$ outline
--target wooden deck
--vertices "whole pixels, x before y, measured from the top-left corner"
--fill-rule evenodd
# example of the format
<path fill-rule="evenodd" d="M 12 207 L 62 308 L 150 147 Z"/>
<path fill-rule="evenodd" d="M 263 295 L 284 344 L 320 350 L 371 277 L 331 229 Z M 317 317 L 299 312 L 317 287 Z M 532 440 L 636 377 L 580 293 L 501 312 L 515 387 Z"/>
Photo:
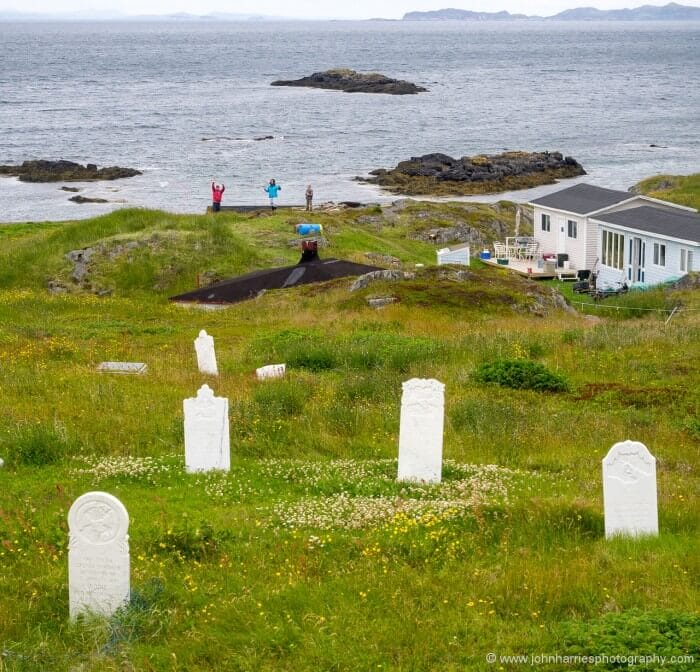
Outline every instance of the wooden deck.
<path fill-rule="evenodd" d="M 577 280 L 577 271 L 574 269 L 569 269 L 557 268 L 546 263 L 544 268 L 538 268 L 536 261 L 523 260 L 510 258 L 507 264 L 499 264 L 495 258 L 480 260 L 487 265 L 514 272 L 522 276 L 534 279 L 552 279 L 556 278 L 560 280 Z"/>

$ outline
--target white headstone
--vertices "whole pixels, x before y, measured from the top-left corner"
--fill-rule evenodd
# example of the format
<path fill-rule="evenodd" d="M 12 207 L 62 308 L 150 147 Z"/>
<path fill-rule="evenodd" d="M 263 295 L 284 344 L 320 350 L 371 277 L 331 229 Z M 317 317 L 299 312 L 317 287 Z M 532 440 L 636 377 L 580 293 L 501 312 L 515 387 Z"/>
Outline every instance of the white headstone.
<path fill-rule="evenodd" d="M 400 427 L 398 469 L 398 479 L 436 483 L 441 482 L 444 415 L 444 384 L 434 379 L 412 379 L 403 383 L 403 391 L 400 418 Z"/>
<path fill-rule="evenodd" d="M 256 369 L 256 375 L 258 379 L 280 378 L 285 376 L 286 366 L 283 362 L 283 364 L 277 364 L 267 365 Z"/>
<path fill-rule="evenodd" d="M 658 535 L 657 489 L 656 480 L 656 460 L 643 443 L 631 441 L 616 443 L 602 461 L 605 529 L 607 539 L 615 535 Z"/>
<path fill-rule="evenodd" d="M 69 584 L 69 612 L 71 619 L 86 611 L 108 617 L 130 600 L 130 560 L 128 540 L 128 514 L 124 506 L 116 497 L 104 492 L 89 492 L 78 498 L 72 506 L 68 514 L 69 536 L 68 570 Z"/>
<path fill-rule="evenodd" d="M 214 340 L 212 336 L 208 335 L 205 330 L 201 330 L 198 337 L 194 342 L 198 363 L 199 372 L 211 375 L 218 375 L 218 371 L 215 353 Z"/>
<path fill-rule="evenodd" d="M 184 399 L 184 430 L 186 471 L 192 472 L 230 469 L 230 445 L 228 407 L 228 399 L 214 396 L 213 392 L 206 384 L 197 391 L 197 398 Z"/>

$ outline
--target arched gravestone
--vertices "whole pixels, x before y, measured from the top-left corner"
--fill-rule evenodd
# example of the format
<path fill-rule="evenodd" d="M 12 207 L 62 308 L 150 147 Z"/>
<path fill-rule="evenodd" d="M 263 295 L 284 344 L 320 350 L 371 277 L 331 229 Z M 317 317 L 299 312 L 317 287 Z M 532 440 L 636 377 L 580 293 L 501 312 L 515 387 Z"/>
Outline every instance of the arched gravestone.
<path fill-rule="evenodd" d="M 398 467 L 398 479 L 436 483 L 441 482 L 444 417 L 444 384 L 434 379 L 412 379 L 403 383 L 402 403 L 401 407 Z"/>
<path fill-rule="evenodd" d="M 198 390 L 196 398 L 184 399 L 184 430 L 186 471 L 193 472 L 230 469 L 230 445 L 228 407 L 228 398 L 215 397 L 209 385 L 204 385 Z"/>
<path fill-rule="evenodd" d="M 108 617 L 130 600 L 130 558 L 127 532 L 129 523 L 127 510 L 117 498 L 105 492 L 89 492 L 78 498 L 72 506 L 68 514 L 69 536 L 68 571 L 70 617 L 75 618 L 79 613 L 90 612 Z"/>
<path fill-rule="evenodd" d="M 214 340 L 212 336 L 208 335 L 205 330 L 201 330 L 198 337 L 194 342 L 198 363 L 199 372 L 211 375 L 218 375 L 218 371 L 214 345 Z"/>
<path fill-rule="evenodd" d="M 658 535 L 657 485 L 656 480 L 656 461 L 644 444 L 628 440 L 614 445 L 602 461 L 605 528 L 606 538 L 618 535 L 636 536 L 643 535 Z"/>

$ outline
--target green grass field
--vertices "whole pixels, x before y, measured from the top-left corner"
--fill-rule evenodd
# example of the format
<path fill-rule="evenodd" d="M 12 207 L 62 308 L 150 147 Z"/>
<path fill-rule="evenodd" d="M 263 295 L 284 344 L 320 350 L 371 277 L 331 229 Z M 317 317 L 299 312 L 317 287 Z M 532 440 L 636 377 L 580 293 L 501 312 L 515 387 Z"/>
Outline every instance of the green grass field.
<path fill-rule="evenodd" d="M 650 656 L 631 670 L 661 670 L 653 656 L 695 656 L 695 662 L 665 662 L 664 670 L 698 670 L 700 634 L 699 601 L 700 301 L 696 290 L 661 289 L 615 298 L 621 310 L 562 310 L 552 298 L 560 283 L 538 284 L 474 262 L 466 282 L 433 267 L 436 247 L 414 237 L 425 228 L 465 223 L 488 241 L 514 229 L 514 207 L 413 204 L 386 217 L 380 208 L 311 215 L 323 225 L 329 244 L 320 254 L 371 263 L 366 253 L 396 256 L 407 270 L 424 263 L 413 280 L 378 284 L 350 294 L 348 279 L 276 292 L 213 313 L 171 305 L 166 297 L 195 287 L 197 277 L 213 279 L 298 260 L 291 230 L 296 214 L 185 216 L 130 209 L 87 221 L 0 226 L 0 469 L 0 671 L 327 671 L 603 670 L 625 669 L 616 662 L 488 662 L 487 655 Z M 67 513 L 75 498 L 93 489 L 117 496 L 129 511 L 132 602 L 112 618 L 68 620 Z M 642 440 L 657 458 L 659 538 L 604 540 L 601 460 L 615 441 Z M 446 387 L 443 483 L 432 486 L 395 482 L 401 384 L 412 377 L 438 378 Z M 230 403 L 232 467 L 230 473 L 184 474 L 182 401 L 206 382 Z M 559 391 L 505 387 L 474 375 L 481 366 L 514 363 L 551 373 Z M 197 372 L 193 341 L 202 328 L 215 337 L 220 376 L 212 379 Z M 94 367 L 107 360 L 147 362 L 144 376 L 100 375 Z M 76 282 L 66 252 L 87 246 L 94 250 L 87 275 Z M 285 380 L 256 381 L 254 368 L 279 361 L 288 364 Z M 400 300 L 380 310 L 369 308 L 365 298 L 390 294 Z M 680 304 L 683 309 L 666 324 L 668 308 Z"/>

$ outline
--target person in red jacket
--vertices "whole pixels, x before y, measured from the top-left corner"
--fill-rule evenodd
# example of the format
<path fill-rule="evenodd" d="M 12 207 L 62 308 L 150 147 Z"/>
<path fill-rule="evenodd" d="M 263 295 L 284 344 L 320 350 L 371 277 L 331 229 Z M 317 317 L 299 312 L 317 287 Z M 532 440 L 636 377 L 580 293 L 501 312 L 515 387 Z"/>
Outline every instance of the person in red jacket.
<path fill-rule="evenodd" d="M 211 185 L 212 189 L 212 212 L 219 212 L 220 210 L 222 197 L 225 190 L 225 185 L 222 183 L 221 185 L 217 185 L 215 181 L 212 181 Z"/>

